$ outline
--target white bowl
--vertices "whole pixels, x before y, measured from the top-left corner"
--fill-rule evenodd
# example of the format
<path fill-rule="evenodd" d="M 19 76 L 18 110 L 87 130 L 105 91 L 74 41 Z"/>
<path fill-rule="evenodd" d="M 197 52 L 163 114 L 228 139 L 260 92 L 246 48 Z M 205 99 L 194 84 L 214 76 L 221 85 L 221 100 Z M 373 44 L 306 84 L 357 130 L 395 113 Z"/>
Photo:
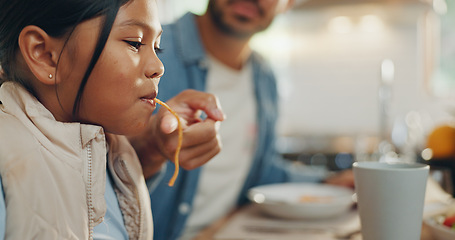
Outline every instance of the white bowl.
<path fill-rule="evenodd" d="M 250 189 L 248 193 L 248 198 L 253 202 L 260 206 L 260 209 L 265 213 L 275 217 L 291 219 L 322 219 L 337 216 L 350 210 L 354 202 L 352 197 L 354 193 L 353 189 L 325 184 L 295 183 L 282 183 L 280 184 L 272 184 L 255 187 Z"/>
<path fill-rule="evenodd" d="M 455 230 L 436 222 L 436 221 L 433 216 L 424 220 L 424 224 L 431 230 L 432 235 L 435 239 L 436 240 L 454 240 L 455 238 Z"/>

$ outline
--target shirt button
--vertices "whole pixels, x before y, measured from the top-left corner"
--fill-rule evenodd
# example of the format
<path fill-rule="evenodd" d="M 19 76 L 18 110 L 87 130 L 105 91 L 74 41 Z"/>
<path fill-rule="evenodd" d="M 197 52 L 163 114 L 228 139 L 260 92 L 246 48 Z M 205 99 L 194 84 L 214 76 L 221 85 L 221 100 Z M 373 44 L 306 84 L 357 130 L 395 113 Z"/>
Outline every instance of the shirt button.
<path fill-rule="evenodd" d="M 179 213 L 183 215 L 185 215 L 189 213 L 190 209 L 190 205 L 187 203 L 181 203 L 179 206 Z"/>

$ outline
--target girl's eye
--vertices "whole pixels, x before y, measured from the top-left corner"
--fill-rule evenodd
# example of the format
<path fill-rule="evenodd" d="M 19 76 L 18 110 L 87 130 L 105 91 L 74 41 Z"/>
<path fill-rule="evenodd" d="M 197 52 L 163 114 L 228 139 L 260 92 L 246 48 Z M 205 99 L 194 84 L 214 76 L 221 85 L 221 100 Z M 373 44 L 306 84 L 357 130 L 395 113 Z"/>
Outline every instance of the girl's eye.
<path fill-rule="evenodd" d="M 133 47 L 137 50 L 139 50 L 141 46 L 146 45 L 141 43 L 142 42 L 132 41 L 124 40 L 126 43 Z"/>

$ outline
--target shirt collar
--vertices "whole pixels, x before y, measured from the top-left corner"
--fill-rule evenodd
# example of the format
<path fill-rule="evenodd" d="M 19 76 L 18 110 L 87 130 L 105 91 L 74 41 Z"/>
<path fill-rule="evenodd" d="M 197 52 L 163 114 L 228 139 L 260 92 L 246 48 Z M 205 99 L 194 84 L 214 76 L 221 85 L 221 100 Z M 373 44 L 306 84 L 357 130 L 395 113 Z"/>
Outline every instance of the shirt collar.
<path fill-rule="evenodd" d="M 89 141 L 97 137 L 104 137 L 104 132 L 101 126 L 82 124 L 75 122 L 60 122 L 56 120 L 50 111 L 46 108 L 31 94 L 19 84 L 12 82 L 4 82 L 0 88 L 0 100 L 2 103 L 2 109 L 3 111 L 15 116 L 28 128 L 33 132 L 40 142 L 44 145 L 47 143 L 57 144 L 67 149 L 67 150 L 78 151 L 76 146 L 80 146 L 84 147 Z"/>
<path fill-rule="evenodd" d="M 200 38 L 200 34 L 196 24 L 196 15 L 191 13 L 186 13 L 175 23 L 177 39 L 177 51 L 179 51 L 185 63 L 190 63 L 199 62 L 205 60 L 205 51 Z"/>

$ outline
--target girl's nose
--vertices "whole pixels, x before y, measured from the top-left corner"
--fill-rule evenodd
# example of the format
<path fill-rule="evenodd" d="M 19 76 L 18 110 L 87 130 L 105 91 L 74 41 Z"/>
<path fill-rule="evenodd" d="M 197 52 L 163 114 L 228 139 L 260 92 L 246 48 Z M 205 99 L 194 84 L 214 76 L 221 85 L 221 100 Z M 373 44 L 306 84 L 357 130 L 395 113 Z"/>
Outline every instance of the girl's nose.
<path fill-rule="evenodd" d="M 152 53 L 152 57 L 150 57 L 147 63 L 146 70 L 146 72 L 145 73 L 147 78 L 160 78 L 164 73 L 164 65 L 155 53 Z"/>

